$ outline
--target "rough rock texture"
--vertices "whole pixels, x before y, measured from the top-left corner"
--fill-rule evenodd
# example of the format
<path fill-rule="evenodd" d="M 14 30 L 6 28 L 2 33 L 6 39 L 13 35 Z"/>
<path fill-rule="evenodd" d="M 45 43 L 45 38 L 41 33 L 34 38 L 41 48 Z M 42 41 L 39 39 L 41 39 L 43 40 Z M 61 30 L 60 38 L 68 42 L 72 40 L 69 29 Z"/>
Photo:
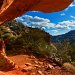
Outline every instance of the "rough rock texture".
<path fill-rule="evenodd" d="M 48 12 L 46 13 L 56 12 L 64 9 L 74 0 L 0 0 L 0 25 L 7 21 L 11 20 L 19 16 L 20 16 L 28 11 L 36 10 L 37 11 Z"/>
<path fill-rule="evenodd" d="M 9 58 L 15 62 L 19 67 L 20 68 L 10 70 L 8 71 L 0 71 L 0 75 L 75 75 L 75 72 L 74 74 L 69 72 L 70 70 L 71 72 L 70 68 L 69 71 L 67 71 L 57 65 L 56 63 L 49 59 L 42 58 L 38 58 L 32 55 L 16 55 L 14 56 L 10 56 Z M 65 66 L 68 70 L 68 64 L 66 67 L 66 64 Z M 53 67 L 55 68 L 51 68 L 51 66 Z"/>

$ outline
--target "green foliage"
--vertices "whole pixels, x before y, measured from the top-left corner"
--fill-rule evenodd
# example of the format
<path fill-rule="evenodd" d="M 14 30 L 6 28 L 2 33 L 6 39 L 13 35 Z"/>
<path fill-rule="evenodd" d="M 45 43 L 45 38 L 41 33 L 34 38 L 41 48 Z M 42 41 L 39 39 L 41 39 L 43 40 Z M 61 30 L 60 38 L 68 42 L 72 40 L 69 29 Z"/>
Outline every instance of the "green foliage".
<path fill-rule="evenodd" d="M 0 59 L 0 67 L 1 67 L 6 64 L 4 63 L 6 62 L 5 59 L 1 58 L 3 59 Z"/>
<path fill-rule="evenodd" d="M 56 46 L 57 50 L 55 57 L 57 58 L 60 63 L 69 62 L 75 62 L 75 43 L 72 43 L 68 40 L 64 40 L 63 42 L 55 43 L 53 44 Z"/>
<path fill-rule="evenodd" d="M 72 59 L 70 60 L 75 62 L 75 43 L 70 43 L 69 48 L 68 54 L 71 58 Z"/>
<path fill-rule="evenodd" d="M 6 48 L 7 50 L 11 50 L 11 52 L 8 53 L 12 53 L 12 50 L 14 51 L 14 54 L 21 53 L 23 53 L 26 52 L 31 54 L 32 53 L 36 55 L 38 55 L 36 54 L 42 55 L 46 57 L 54 59 L 60 63 L 63 64 L 61 63 L 68 62 L 75 62 L 75 43 L 73 43 L 66 39 L 62 42 L 57 43 L 53 43 L 53 45 L 50 41 L 51 37 L 51 35 L 50 35 L 43 30 L 37 29 L 39 28 L 34 28 L 26 27 L 20 23 L 18 23 L 14 20 L 12 21 L 11 21 L 5 24 L 7 26 L 1 26 L 0 30 L 0 34 L 2 38 L 3 38 L 5 42 L 9 42 L 7 43 L 6 44 Z M 22 51 L 23 49 L 23 52 Z"/>
<path fill-rule="evenodd" d="M 6 47 L 6 49 L 10 49 L 8 48 L 12 47 L 13 42 L 14 42 L 17 37 L 17 34 L 13 31 L 7 26 L 3 25 L 4 26 L 0 26 L 0 39 L 3 39 L 5 43 Z"/>
<path fill-rule="evenodd" d="M 14 50 L 15 52 L 16 54 L 18 49 L 18 53 L 19 51 L 22 52 L 21 50 L 23 49 L 27 52 L 32 52 L 30 53 L 38 54 L 46 56 L 50 56 L 50 55 L 52 51 L 50 51 L 55 49 L 50 45 L 50 40 L 51 36 L 47 33 L 44 31 L 37 28 L 32 28 L 23 26 L 21 23 L 17 23 L 14 19 L 13 21 L 11 21 L 5 24 L 6 26 L 6 27 L 10 28 L 10 30 L 14 32 L 15 36 L 15 37 L 16 38 L 12 37 L 13 36 L 8 33 L 4 35 L 1 36 L 5 39 L 6 38 L 7 38 L 6 41 L 9 39 L 9 43 L 10 44 L 6 45 L 6 49 L 9 50 Z M 13 42 L 12 44 L 10 43 Z"/>
<path fill-rule="evenodd" d="M 15 42 L 15 46 L 18 46 L 15 48 L 17 48 L 21 49 L 19 48 L 23 49 L 23 48 L 27 50 L 28 51 L 30 51 L 34 53 L 40 54 L 46 56 L 51 55 L 49 54 L 52 48 L 54 49 L 54 48 L 50 46 L 50 35 L 42 30 L 41 30 L 37 28 L 31 29 L 33 28 L 27 28 L 28 30 L 28 32 L 26 32 L 22 31 L 21 36 L 18 37 Z M 18 42 L 18 43 L 17 44 L 17 42 Z"/>
<path fill-rule="evenodd" d="M 75 66 L 75 62 L 71 62 L 72 65 Z"/>
<path fill-rule="evenodd" d="M 4 40 L 13 38 L 17 35 L 14 35 L 14 32 L 8 27 L 4 26 L 0 26 L 0 35 L 1 37 L 0 38 L 4 39 Z"/>

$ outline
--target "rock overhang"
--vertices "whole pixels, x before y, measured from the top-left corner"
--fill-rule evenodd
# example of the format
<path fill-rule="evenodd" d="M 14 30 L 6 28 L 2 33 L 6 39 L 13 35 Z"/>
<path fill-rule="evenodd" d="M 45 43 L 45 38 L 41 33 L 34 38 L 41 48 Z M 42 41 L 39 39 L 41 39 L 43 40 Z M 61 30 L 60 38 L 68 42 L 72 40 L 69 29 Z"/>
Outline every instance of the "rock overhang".
<path fill-rule="evenodd" d="M 68 7 L 73 1 L 74 0 L 0 0 L 0 25 L 1 25 L 6 22 L 11 20 L 19 16 L 20 16 L 29 11 L 39 11 L 47 13 L 57 12 L 62 10 Z"/>

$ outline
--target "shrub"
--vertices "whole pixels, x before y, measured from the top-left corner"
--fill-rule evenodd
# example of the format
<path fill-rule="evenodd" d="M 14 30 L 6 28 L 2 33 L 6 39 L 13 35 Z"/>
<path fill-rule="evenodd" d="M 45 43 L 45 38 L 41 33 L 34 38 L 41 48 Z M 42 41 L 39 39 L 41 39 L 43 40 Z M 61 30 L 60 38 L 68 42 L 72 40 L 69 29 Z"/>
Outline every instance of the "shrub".
<path fill-rule="evenodd" d="M 68 63 L 64 63 L 63 66 L 63 68 L 67 71 L 71 72 L 71 73 L 75 74 L 75 68 L 72 64 Z"/>

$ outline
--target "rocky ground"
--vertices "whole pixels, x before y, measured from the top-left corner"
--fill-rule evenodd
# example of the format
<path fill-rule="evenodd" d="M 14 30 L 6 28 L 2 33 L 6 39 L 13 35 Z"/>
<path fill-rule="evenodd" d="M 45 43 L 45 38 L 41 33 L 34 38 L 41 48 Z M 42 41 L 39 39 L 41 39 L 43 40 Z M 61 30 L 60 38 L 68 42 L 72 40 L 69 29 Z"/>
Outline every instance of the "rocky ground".
<path fill-rule="evenodd" d="M 23 55 L 16 55 L 14 56 L 13 56 L 8 57 L 16 63 L 16 65 L 19 65 L 14 68 L 16 69 L 10 69 L 6 71 L 6 68 L 5 70 L 4 68 L 5 71 L 0 71 L 0 75 L 75 75 L 63 69 L 56 64 L 52 61 L 48 61 L 47 59 L 43 58 L 36 58 L 35 56 Z"/>

